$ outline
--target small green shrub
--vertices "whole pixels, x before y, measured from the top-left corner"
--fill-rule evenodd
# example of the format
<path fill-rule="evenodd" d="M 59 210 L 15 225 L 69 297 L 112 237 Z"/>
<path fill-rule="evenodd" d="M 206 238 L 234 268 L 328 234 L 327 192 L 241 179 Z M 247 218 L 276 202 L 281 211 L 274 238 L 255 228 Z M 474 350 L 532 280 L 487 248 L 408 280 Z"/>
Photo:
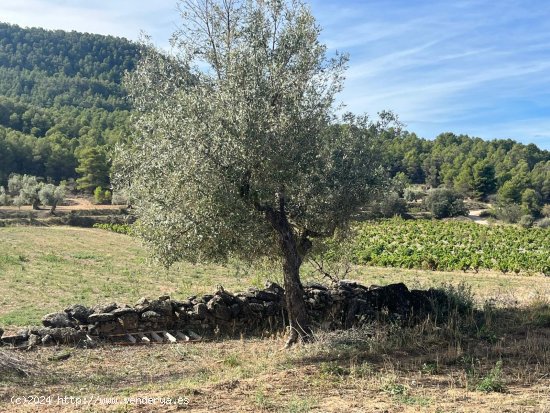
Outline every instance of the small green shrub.
<path fill-rule="evenodd" d="M 492 344 L 496 344 L 498 342 L 499 338 L 499 337 L 495 331 L 488 326 L 486 325 L 482 325 L 479 329 L 476 335 L 477 337 L 478 338 L 486 341 Z"/>
<path fill-rule="evenodd" d="M 103 204 L 110 203 L 112 198 L 112 194 L 110 190 L 106 189 L 105 190 L 100 186 L 99 186 L 95 188 L 94 193 L 94 198 L 97 204 Z"/>
<path fill-rule="evenodd" d="M 267 410 L 276 408 L 275 407 L 275 403 L 271 400 L 269 399 L 264 390 L 257 390 L 254 396 L 254 398 L 255 404 L 263 410 Z"/>
<path fill-rule="evenodd" d="M 332 362 L 322 362 L 320 366 L 320 371 L 323 375 L 340 376 L 347 375 L 349 374 L 349 370 L 341 366 L 336 362 L 334 361 L 330 361 Z"/>
<path fill-rule="evenodd" d="M 384 198 L 376 202 L 374 202 L 369 211 L 369 216 L 373 218 L 390 218 L 396 216 L 403 216 L 407 214 L 407 202 L 396 193 L 395 192 L 391 192 Z"/>
<path fill-rule="evenodd" d="M 550 327 L 550 300 L 546 299 L 535 301 L 528 309 L 528 318 L 530 322 L 534 325 L 538 327 Z"/>
<path fill-rule="evenodd" d="M 423 363 L 421 370 L 423 374 L 430 375 L 434 375 L 438 373 L 439 371 L 439 367 L 437 362 L 427 362 Z"/>
<path fill-rule="evenodd" d="M 383 391 L 388 394 L 392 396 L 404 396 L 408 394 L 407 388 L 405 385 L 391 381 L 391 382 L 385 384 L 382 388 Z"/>
<path fill-rule="evenodd" d="M 373 375 L 373 369 L 371 365 L 367 362 L 363 362 L 363 363 L 356 365 L 358 364 L 352 364 L 350 367 L 350 376 L 357 378 L 365 378 L 369 377 Z"/>
<path fill-rule="evenodd" d="M 241 365 L 241 361 L 237 355 L 233 354 L 229 355 L 223 360 L 223 362 L 226 366 L 233 367 L 237 367 Z"/>
<path fill-rule="evenodd" d="M 537 227 L 545 229 L 550 228 L 550 218 L 544 218 L 536 223 Z"/>
<path fill-rule="evenodd" d="M 533 324 L 538 327 L 543 327 L 547 328 L 550 327 L 550 308 L 547 308 L 545 312 L 541 310 L 536 314 L 534 315 L 533 320 Z"/>
<path fill-rule="evenodd" d="M 415 188 L 411 187 L 409 187 L 404 189 L 404 199 L 408 202 L 414 202 L 418 200 L 422 200 L 426 195 L 426 192 L 420 189 Z"/>
<path fill-rule="evenodd" d="M 444 284 L 435 290 L 432 296 L 432 304 L 438 321 L 443 322 L 448 321 L 451 319 L 456 319 L 462 323 L 465 322 L 474 310 L 475 300 L 470 286 L 464 283 L 461 283 L 456 286 L 449 284 Z"/>
<path fill-rule="evenodd" d="M 314 403 L 312 400 L 299 398 L 295 396 L 287 404 L 284 409 L 286 412 L 293 413 L 306 413 L 311 411 L 313 407 Z"/>
<path fill-rule="evenodd" d="M 526 228 L 531 228 L 533 225 L 535 220 L 534 219 L 531 215 L 523 215 L 520 219 L 518 223 L 521 227 Z"/>
<path fill-rule="evenodd" d="M 442 218 L 459 216 L 463 216 L 467 215 L 469 211 L 465 205 L 463 200 L 459 194 L 452 190 L 444 188 L 436 188 L 438 189 L 433 189 L 428 192 L 428 196 L 424 200 L 424 205 L 427 211 L 431 213 L 434 218 Z"/>
<path fill-rule="evenodd" d="M 502 369 L 502 361 L 498 361 L 493 369 L 483 378 L 479 382 L 476 387 L 476 390 L 487 393 L 493 392 L 497 392 L 502 393 L 506 391 L 505 382 L 504 384 Z"/>
<path fill-rule="evenodd" d="M 512 204 L 506 204 L 498 206 L 495 210 L 495 214 L 498 219 L 503 221 L 507 223 L 517 223 L 521 218 L 524 214 L 520 205 L 511 203 Z"/>
<path fill-rule="evenodd" d="M 525 214 L 537 216 L 540 214 L 542 207 L 542 198 L 540 194 L 534 190 L 530 188 L 523 190 L 521 200 L 522 204 L 522 208 Z"/>

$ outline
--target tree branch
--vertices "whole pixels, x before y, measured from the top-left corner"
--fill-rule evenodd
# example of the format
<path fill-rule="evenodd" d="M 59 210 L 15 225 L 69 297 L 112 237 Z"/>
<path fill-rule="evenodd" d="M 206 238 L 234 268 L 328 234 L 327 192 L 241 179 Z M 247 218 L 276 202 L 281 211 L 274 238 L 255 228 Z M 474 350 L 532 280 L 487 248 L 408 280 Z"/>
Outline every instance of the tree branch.
<path fill-rule="evenodd" d="M 315 259 L 311 258 L 310 257 L 309 261 L 315 268 L 319 272 L 326 278 L 327 278 L 336 284 L 339 282 L 339 278 L 337 276 L 333 276 L 325 270 L 322 264 L 323 263 L 318 263 Z M 347 270 L 346 273 L 347 275 Z"/>

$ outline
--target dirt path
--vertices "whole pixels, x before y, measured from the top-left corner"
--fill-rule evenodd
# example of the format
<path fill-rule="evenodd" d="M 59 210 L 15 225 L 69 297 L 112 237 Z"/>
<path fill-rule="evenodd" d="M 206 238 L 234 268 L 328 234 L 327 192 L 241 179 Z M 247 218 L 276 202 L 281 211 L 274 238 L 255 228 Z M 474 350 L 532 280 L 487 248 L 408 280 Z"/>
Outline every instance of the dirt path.
<path fill-rule="evenodd" d="M 108 204 L 104 205 L 92 203 L 91 199 L 89 198 L 77 196 L 73 196 L 65 199 L 62 205 L 57 206 L 56 210 L 59 211 L 90 210 L 117 210 L 126 206 L 123 205 L 112 205 Z M 23 206 L 20 208 L 11 205 L 9 206 L 0 206 L 0 210 L 11 211 L 33 211 L 32 206 L 28 205 Z M 49 207 L 41 206 L 41 211 L 49 211 Z"/>
<path fill-rule="evenodd" d="M 483 211 L 487 211 L 485 209 L 481 209 L 479 210 L 471 210 L 469 213 L 468 218 L 477 223 L 483 225 L 488 225 L 489 223 L 485 218 L 481 218 L 479 214 Z"/>
<path fill-rule="evenodd" d="M 67 204 L 57 207 L 57 209 L 64 210 L 80 210 L 103 209 L 107 210 L 114 209 L 120 209 L 123 205 L 115 205 L 107 204 L 103 205 L 99 204 L 93 204 L 89 198 L 79 197 L 72 197 L 66 199 L 64 203 Z"/>

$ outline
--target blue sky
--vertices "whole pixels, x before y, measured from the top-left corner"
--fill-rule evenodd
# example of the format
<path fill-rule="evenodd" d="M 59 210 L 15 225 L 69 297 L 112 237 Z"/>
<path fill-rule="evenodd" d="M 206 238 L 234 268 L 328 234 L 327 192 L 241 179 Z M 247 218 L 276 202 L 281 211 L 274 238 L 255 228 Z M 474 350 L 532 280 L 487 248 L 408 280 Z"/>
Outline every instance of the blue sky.
<path fill-rule="evenodd" d="M 423 137 L 432 138 L 443 132 L 463 133 L 488 139 L 511 138 L 527 143 L 533 142 L 543 148 L 550 149 L 550 2 L 542 0 L 379 0 L 338 2 L 322 0 L 312 0 L 311 5 L 315 16 L 323 29 L 322 40 L 332 49 L 349 53 L 351 58 L 345 88 L 340 98 L 352 112 L 373 114 L 387 108 L 397 113 L 408 129 Z M 151 35 L 156 44 L 167 47 L 169 37 L 177 26 L 178 16 L 175 0 L 0 0 L 0 20 L 21 25 L 109 34 L 137 39 L 141 30 Z"/>

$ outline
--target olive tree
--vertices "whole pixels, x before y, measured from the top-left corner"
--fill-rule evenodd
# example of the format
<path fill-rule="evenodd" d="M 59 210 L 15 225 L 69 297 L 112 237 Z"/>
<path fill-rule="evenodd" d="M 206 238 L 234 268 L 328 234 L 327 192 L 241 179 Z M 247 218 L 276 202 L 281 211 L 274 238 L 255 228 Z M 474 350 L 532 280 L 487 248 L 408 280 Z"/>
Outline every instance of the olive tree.
<path fill-rule="evenodd" d="M 307 6 L 298 0 L 182 0 L 180 6 L 183 27 L 172 36 L 173 53 L 165 54 L 146 43 L 142 62 L 125 80 L 137 114 L 134 123 L 136 131 L 130 142 L 118 149 L 113 176 L 115 185 L 128 191 L 139 219 L 138 232 L 167 266 L 178 260 L 203 261 L 223 261 L 230 257 L 252 259 L 262 256 L 274 257 L 282 263 L 286 301 L 291 330 L 287 345 L 312 338 L 299 275 L 301 266 L 317 238 L 330 237 L 340 228 L 345 228 L 367 203 L 385 189 L 384 171 L 378 160 L 375 137 L 394 120 L 391 114 L 383 114 L 375 123 L 364 116 L 335 116 L 335 94 L 341 90 L 347 59 L 343 54 L 328 58 L 325 46 L 319 42 L 320 30 Z"/>
<path fill-rule="evenodd" d="M 65 197 L 66 193 L 66 189 L 65 185 L 56 186 L 52 184 L 46 184 L 41 187 L 38 193 L 39 198 L 41 203 L 44 205 L 50 206 L 50 214 L 54 214 L 57 205 L 63 201 Z"/>
<path fill-rule="evenodd" d="M 42 186 L 37 177 L 29 175 L 23 175 L 13 174 L 8 181 L 8 186 L 9 192 L 15 195 L 14 204 L 20 208 L 23 204 L 32 205 L 32 209 L 37 210 L 39 209 L 40 199 L 38 194 Z"/>

